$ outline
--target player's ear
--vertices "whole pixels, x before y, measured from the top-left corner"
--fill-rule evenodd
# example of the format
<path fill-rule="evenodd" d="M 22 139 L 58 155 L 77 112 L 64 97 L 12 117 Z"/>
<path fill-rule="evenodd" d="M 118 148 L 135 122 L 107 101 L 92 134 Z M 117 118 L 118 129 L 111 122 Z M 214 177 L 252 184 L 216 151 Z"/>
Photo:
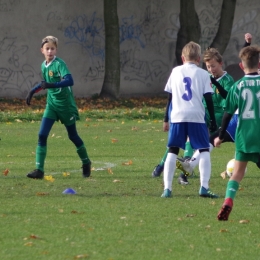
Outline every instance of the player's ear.
<path fill-rule="evenodd" d="M 244 72 L 244 68 L 242 62 L 240 62 L 239 65 L 239 66 Z"/>

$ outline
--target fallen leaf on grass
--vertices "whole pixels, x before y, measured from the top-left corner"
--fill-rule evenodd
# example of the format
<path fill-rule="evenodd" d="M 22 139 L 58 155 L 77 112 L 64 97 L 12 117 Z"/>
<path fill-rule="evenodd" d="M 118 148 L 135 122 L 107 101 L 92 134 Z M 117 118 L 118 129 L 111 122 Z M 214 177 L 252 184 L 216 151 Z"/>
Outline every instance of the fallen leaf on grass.
<path fill-rule="evenodd" d="M 87 258 L 89 256 L 86 254 L 82 255 L 78 255 L 74 257 L 74 259 L 78 259 Z"/>
<path fill-rule="evenodd" d="M 39 239 L 39 237 L 33 234 L 31 234 L 29 238 L 34 239 Z"/>
<path fill-rule="evenodd" d="M 53 175 L 47 175 L 49 176 L 44 176 L 44 179 L 51 182 L 54 182 L 55 179 L 51 176 Z"/>
<path fill-rule="evenodd" d="M 112 137 L 111 142 L 114 143 L 118 142 L 118 140 L 114 138 L 113 139 Z"/>
<path fill-rule="evenodd" d="M 36 195 L 38 196 L 42 196 L 49 195 L 49 193 L 47 192 L 37 192 Z"/>
<path fill-rule="evenodd" d="M 133 164 L 132 160 L 127 161 L 129 162 L 122 163 L 122 165 L 132 165 Z"/>
<path fill-rule="evenodd" d="M 112 183 L 117 183 L 122 182 L 122 181 L 116 179 L 112 181 L 114 182 Z"/>
<path fill-rule="evenodd" d="M 240 220 L 239 223 L 242 224 L 246 224 L 250 222 L 249 220 Z"/>
<path fill-rule="evenodd" d="M 3 175 L 6 176 L 8 175 L 9 171 L 9 169 L 5 169 L 3 172 Z"/>
<path fill-rule="evenodd" d="M 228 230 L 226 229 L 220 229 L 219 233 L 220 232 L 221 233 L 228 232 Z"/>
<path fill-rule="evenodd" d="M 65 211 L 62 209 L 58 209 L 59 212 L 62 213 Z"/>
<path fill-rule="evenodd" d="M 225 170 L 224 172 L 223 172 L 219 175 L 223 178 L 221 179 L 226 179 L 227 175 Z"/>
<path fill-rule="evenodd" d="M 197 215 L 191 214 L 186 214 L 186 217 L 193 217 Z"/>
<path fill-rule="evenodd" d="M 107 132 L 112 132 L 112 130 L 107 130 Z"/>
<path fill-rule="evenodd" d="M 138 128 L 134 126 L 133 128 L 132 126 L 132 131 L 137 131 L 138 129 Z"/>
<path fill-rule="evenodd" d="M 78 213 L 76 210 L 72 210 L 71 213 L 75 214 Z"/>
<path fill-rule="evenodd" d="M 110 169 L 112 168 L 108 168 L 107 170 L 109 174 L 113 174 L 112 170 Z"/>
<path fill-rule="evenodd" d="M 70 173 L 68 172 L 63 172 L 63 177 L 71 176 L 70 175 Z"/>
<path fill-rule="evenodd" d="M 33 244 L 33 242 L 28 242 L 23 245 L 25 246 L 32 246 Z"/>

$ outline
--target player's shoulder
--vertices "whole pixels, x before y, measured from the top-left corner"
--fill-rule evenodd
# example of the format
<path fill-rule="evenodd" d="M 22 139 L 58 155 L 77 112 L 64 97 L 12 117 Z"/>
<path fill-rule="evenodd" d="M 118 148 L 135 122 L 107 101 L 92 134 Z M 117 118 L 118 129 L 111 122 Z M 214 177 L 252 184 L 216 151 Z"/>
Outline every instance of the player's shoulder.
<path fill-rule="evenodd" d="M 58 57 L 55 57 L 54 61 L 55 63 L 66 64 L 64 60 Z"/>

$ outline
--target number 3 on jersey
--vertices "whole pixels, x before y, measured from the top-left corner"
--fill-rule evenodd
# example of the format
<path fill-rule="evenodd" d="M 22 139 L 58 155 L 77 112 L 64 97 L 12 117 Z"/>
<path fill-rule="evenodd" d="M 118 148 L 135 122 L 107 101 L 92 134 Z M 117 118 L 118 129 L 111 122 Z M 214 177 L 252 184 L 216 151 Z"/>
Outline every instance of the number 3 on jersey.
<path fill-rule="evenodd" d="M 185 85 L 185 92 L 182 96 L 183 100 L 188 101 L 190 101 L 192 98 L 191 84 L 192 82 L 191 83 L 191 78 L 187 77 L 186 76 L 183 80 L 183 82 Z"/>

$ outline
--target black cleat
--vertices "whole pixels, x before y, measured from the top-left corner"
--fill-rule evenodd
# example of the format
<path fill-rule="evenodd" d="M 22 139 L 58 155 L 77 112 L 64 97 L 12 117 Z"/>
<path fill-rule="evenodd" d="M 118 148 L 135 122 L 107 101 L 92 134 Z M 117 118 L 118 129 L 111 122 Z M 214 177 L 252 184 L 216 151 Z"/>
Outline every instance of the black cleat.
<path fill-rule="evenodd" d="M 187 179 L 187 175 L 186 175 L 183 173 L 181 173 L 178 179 L 178 183 L 182 185 L 188 185 L 189 183 Z"/>
<path fill-rule="evenodd" d="M 159 163 L 157 166 L 156 165 L 152 173 L 152 177 L 160 177 L 161 173 L 163 172 L 164 166 L 164 164 L 162 167 Z"/>
<path fill-rule="evenodd" d="M 84 178 L 90 177 L 91 171 L 91 162 L 87 163 L 89 164 L 83 164 L 82 166 L 83 172 L 82 173 Z"/>
<path fill-rule="evenodd" d="M 27 174 L 27 177 L 35 179 L 43 179 L 44 175 L 44 172 L 40 171 L 42 170 L 36 169 L 31 172 Z"/>

